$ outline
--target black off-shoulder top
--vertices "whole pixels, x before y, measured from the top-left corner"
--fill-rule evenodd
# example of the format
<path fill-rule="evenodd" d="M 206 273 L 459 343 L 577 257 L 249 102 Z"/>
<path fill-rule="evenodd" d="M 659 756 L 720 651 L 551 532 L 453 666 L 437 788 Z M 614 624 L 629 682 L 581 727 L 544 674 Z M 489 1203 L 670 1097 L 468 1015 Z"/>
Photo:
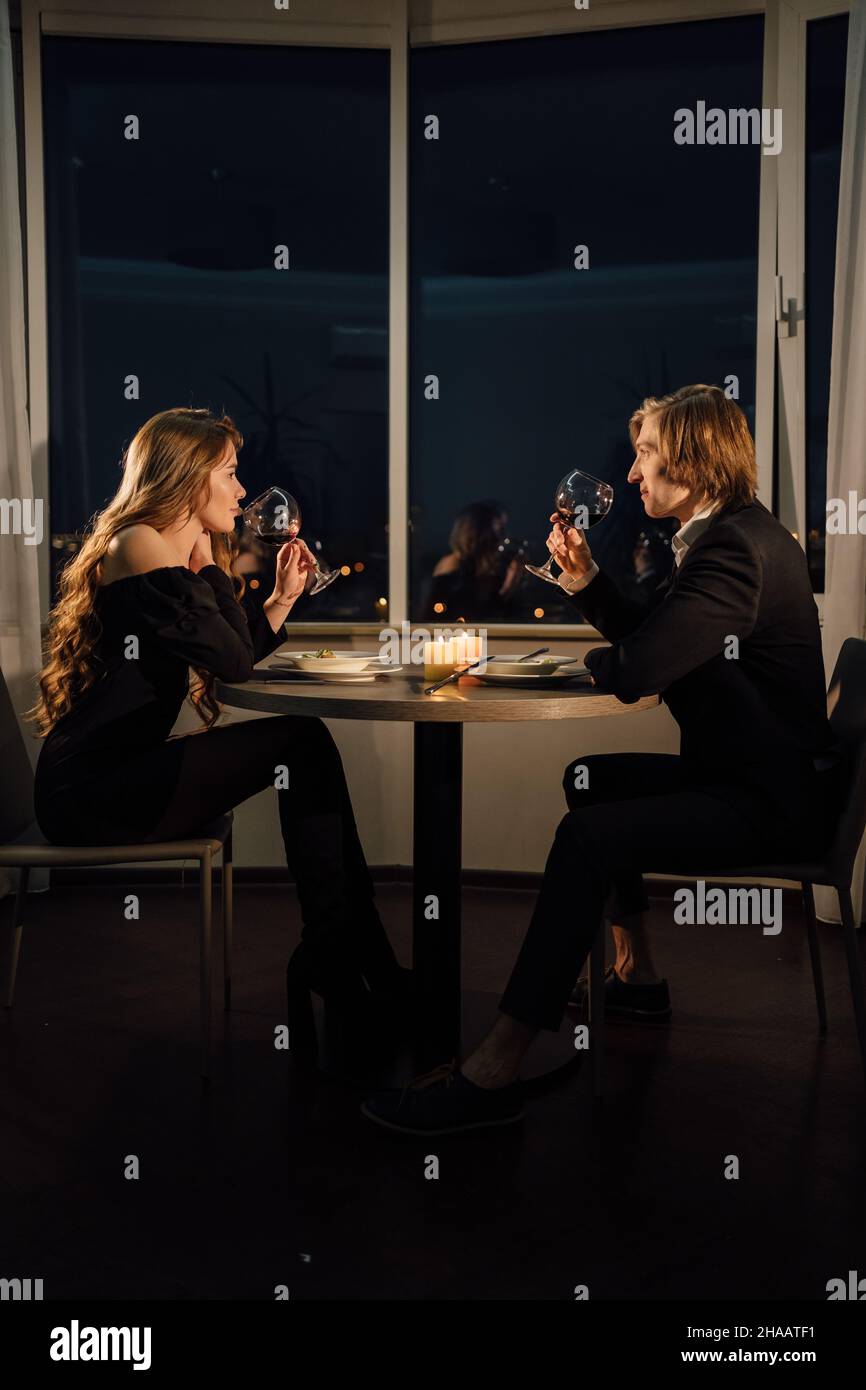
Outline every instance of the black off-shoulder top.
<path fill-rule="evenodd" d="M 260 603 L 245 594 L 242 605 L 235 598 L 233 580 L 216 565 L 204 566 L 197 574 L 181 564 L 124 577 L 98 589 L 95 600 L 103 629 L 95 653 L 102 663 L 101 675 L 49 732 L 43 743 L 36 769 L 36 808 L 49 810 L 70 797 L 86 796 L 88 787 L 119 775 L 124 764 L 142 766 L 142 755 L 167 742 L 189 688 L 189 666 L 201 667 L 226 682 L 243 682 L 251 678 L 253 666 L 286 641 L 283 627 L 274 632 Z M 156 818 L 168 803 L 174 784 L 163 765 L 149 788 L 137 776 L 136 799 L 140 822 Z M 168 744 L 179 768 L 181 749 L 178 740 Z"/>

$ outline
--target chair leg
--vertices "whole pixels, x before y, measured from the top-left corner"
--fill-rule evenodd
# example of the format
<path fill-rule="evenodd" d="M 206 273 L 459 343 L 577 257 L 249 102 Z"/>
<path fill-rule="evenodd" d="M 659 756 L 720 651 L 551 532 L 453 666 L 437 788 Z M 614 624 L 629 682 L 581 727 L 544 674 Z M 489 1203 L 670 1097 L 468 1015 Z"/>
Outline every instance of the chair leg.
<path fill-rule="evenodd" d="M 201 1024 L 201 1075 L 208 1080 L 210 1072 L 210 1028 L 211 972 L 212 904 L 212 868 L 213 854 L 211 849 L 207 848 L 202 852 L 200 864 L 200 1002 Z"/>
<path fill-rule="evenodd" d="M 16 893 L 14 909 L 13 929 L 4 995 L 5 1008 L 12 1008 L 23 929 L 24 909 L 30 870 L 26 865 L 19 869 L 19 881 Z"/>
<path fill-rule="evenodd" d="M 230 830 L 223 847 L 221 885 L 224 965 L 224 1007 L 227 1012 L 231 1009 L 232 962 L 233 942 L 233 858 L 232 831 Z"/>
<path fill-rule="evenodd" d="M 593 1098 L 600 1098 L 603 1092 L 604 1042 L 604 970 L 605 948 L 605 927 L 602 921 L 590 950 L 588 972 L 588 1017 L 590 1032 L 590 1049 Z"/>
<path fill-rule="evenodd" d="M 827 1032 L 828 1025 L 821 956 L 817 930 L 813 886 L 811 882 L 801 883 L 806 927 L 819 1021 L 819 1030 L 822 1034 Z"/>
<path fill-rule="evenodd" d="M 863 1068 L 866 1077 L 866 993 L 864 989 L 863 971 L 858 946 L 857 933 L 850 890 L 838 889 L 838 894 L 853 1005 Z"/>

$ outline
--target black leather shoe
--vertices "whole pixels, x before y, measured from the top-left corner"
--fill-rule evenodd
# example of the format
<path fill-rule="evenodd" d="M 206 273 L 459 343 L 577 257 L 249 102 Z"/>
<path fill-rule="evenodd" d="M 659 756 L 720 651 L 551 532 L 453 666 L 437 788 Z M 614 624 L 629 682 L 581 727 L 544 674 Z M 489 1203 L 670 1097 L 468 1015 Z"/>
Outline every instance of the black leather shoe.
<path fill-rule="evenodd" d="M 465 1077 L 453 1061 L 416 1078 L 401 1089 L 382 1091 L 371 1096 L 361 1105 L 361 1112 L 370 1120 L 389 1129 L 413 1135 L 444 1135 L 473 1129 L 511 1125 L 524 1119 L 522 1084 L 518 1081 L 501 1088 L 489 1089 L 479 1087 Z"/>
<path fill-rule="evenodd" d="M 605 972 L 604 983 L 604 1005 L 606 1017 L 651 1021 L 660 1021 L 669 1019 L 672 1013 L 668 983 L 665 979 L 653 984 L 631 984 L 621 980 L 612 964 Z M 586 977 L 580 977 L 567 1006 L 585 1012 L 588 1007 L 588 981 Z"/>

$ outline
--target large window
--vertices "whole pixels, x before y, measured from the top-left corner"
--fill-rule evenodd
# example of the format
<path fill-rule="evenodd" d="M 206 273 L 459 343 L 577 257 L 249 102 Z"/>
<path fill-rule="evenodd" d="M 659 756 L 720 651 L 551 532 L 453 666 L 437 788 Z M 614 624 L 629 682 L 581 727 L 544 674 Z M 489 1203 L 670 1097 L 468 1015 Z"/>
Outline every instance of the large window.
<path fill-rule="evenodd" d="M 31 296 L 30 345 L 34 475 L 51 502 L 52 574 L 116 488 L 122 448 L 148 416 L 172 404 L 204 404 L 234 415 L 247 440 L 239 462 L 248 497 L 281 482 L 301 500 L 304 534 L 344 578 L 294 611 L 306 623 L 454 622 L 572 624 L 579 615 L 563 593 L 525 573 L 524 561 L 541 562 L 556 482 L 575 466 L 613 485 L 614 509 L 589 535 L 594 554 L 623 589 L 639 596 L 671 567 L 670 523 L 648 523 L 629 472 L 628 418 L 642 398 L 700 380 L 721 385 L 741 403 L 758 441 L 762 499 L 804 543 L 816 591 L 823 589 L 828 393 L 847 20 L 832 0 L 785 0 L 768 27 L 739 0 L 727 18 L 704 19 L 698 0 L 671 7 L 684 21 L 616 27 L 620 7 L 562 14 L 565 33 L 533 36 L 554 13 L 539 0 L 498 11 L 485 0 L 470 17 L 449 0 L 403 9 L 378 0 L 348 25 L 309 24 L 297 45 L 271 16 L 250 44 L 241 0 L 215 20 L 204 0 L 182 0 L 176 16 L 123 18 L 123 37 L 71 37 L 88 17 L 43 13 L 42 57 L 48 325 L 38 292 Z M 35 288 L 42 270 L 42 203 L 29 183 L 29 248 Z M 784 140 L 764 154 L 752 121 L 784 110 Z M 248 552 L 241 567 L 264 588 L 274 557 Z M 696 142 L 677 141 L 680 112 L 693 114 Z M 749 119 L 727 125 L 709 136 L 712 110 Z M 408 141 L 404 160 L 403 76 L 408 52 Z M 288 269 L 275 266 L 275 247 L 286 246 Z M 389 320 L 398 348 L 389 366 Z M 402 362 L 407 307 L 409 363 Z"/>
<path fill-rule="evenodd" d="M 574 609 L 557 589 L 522 573 L 524 550 L 542 560 L 555 485 L 574 466 L 614 485 L 614 510 L 590 535 L 593 552 L 623 587 L 636 591 L 670 566 L 669 523 L 647 525 L 636 489 L 624 482 L 632 459 L 626 421 L 641 400 L 699 380 L 724 386 L 739 399 L 754 429 L 758 215 L 761 152 L 758 144 L 679 144 L 673 139 L 677 109 L 761 109 L 763 19 L 752 17 L 414 50 L 410 58 L 410 243 L 411 617 L 421 620 L 574 622 Z"/>
<path fill-rule="evenodd" d="M 228 411 L 246 436 L 239 471 L 249 500 L 271 483 L 283 484 L 301 501 L 306 539 L 322 538 L 324 557 L 346 575 L 322 594 L 299 602 L 297 616 L 377 620 L 387 587 L 388 53 L 382 51 L 50 38 L 43 42 L 49 322 L 50 467 L 53 558 L 60 561 L 86 522 L 115 493 L 121 450 L 145 419 L 171 405 L 204 405 Z M 251 553 L 244 568 L 267 577 L 268 559 Z"/>

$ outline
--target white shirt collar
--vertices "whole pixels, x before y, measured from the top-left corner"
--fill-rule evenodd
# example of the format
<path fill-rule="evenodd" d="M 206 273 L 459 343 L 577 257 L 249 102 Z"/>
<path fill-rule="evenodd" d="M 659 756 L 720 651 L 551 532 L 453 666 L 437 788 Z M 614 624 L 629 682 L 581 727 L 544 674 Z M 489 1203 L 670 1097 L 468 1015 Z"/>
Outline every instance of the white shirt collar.
<path fill-rule="evenodd" d="M 672 536 L 671 540 L 675 563 L 678 568 L 681 564 L 689 548 L 705 529 L 709 519 L 723 504 L 717 500 L 709 503 L 702 509 L 694 513 L 690 519 Z"/>

